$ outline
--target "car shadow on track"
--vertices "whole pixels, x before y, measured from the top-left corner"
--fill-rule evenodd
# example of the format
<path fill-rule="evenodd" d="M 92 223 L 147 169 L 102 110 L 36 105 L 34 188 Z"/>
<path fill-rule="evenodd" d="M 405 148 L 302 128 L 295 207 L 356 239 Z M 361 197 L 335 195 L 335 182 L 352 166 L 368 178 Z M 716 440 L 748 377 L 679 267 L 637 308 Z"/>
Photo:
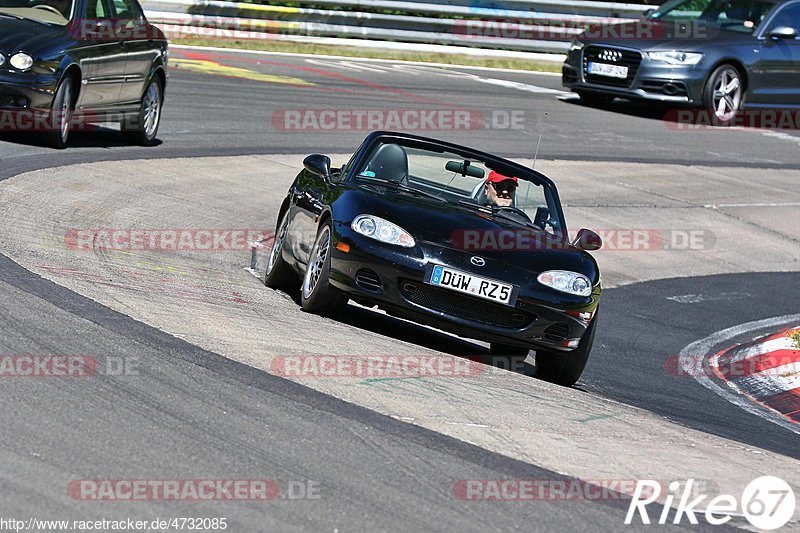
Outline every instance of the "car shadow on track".
<path fill-rule="evenodd" d="M 646 119 L 675 122 L 678 115 L 673 107 L 657 103 L 643 102 L 632 100 L 615 99 L 610 102 L 602 104 L 591 104 L 584 101 L 575 95 L 570 97 L 562 98 L 561 101 L 568 104 L 589 109 L 593 109 Z"/>
<path fill-rule="evenodd" d="M 136 146 L 125 138 L 119 130 L 112 127 L 94 126 L 86 131 L 75 131 L 70 133 L 67 148 L 112 148 Z M 0 130 L 0 141 L 18 145 L 45 148 L 50 148 L 43 135 L 32 132 L 13 132 Z M 154 146 L 160 145 L 163 141 L 157 140 Z"/>
<path fill-rule="evenodd" d="M 491 354 L 489 348 L 476 342 L 449 334 L 385 314 L 377 310 L 351 304 L 346 306 L 346 311 L 336 315 L 335 321 L 361 329 L 440 352 L 468 359 L 471 361 L 512 371 L 529 376 L 535 376 L 535 369 L 524 356 Z"/>

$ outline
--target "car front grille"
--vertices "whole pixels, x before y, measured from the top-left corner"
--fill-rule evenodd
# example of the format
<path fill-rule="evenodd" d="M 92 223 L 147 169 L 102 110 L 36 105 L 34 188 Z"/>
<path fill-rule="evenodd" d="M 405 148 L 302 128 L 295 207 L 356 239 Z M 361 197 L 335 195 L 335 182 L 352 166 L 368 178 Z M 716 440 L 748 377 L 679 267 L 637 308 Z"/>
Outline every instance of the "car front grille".
<path fill-rule="evenodd" d="M 605 46 L 589 45 L 584 49 L 583 56 L 583 72 L 585 81 L 589 83 L 617 87 L 623 87 L 627 88 L 631 87 L 638 71 L 642 60 L 642 56 L 640 52 Z M 626 79 L 597 75 L 588 73 L 588 66 L 589 62 L 600 63 L 628 67 L 628 73 Z M 614 53 L 618 58 L 616 61 L 605 59 L 599 57 L 606 51 Z"/>
<path fill-rule="evenodd" d="M 502 328 L 513 329 L 518 329 L 533 323 L 535 316 L 508 306 L 497 304 L 466 295 L 420 283 L 409 281 L 402 281 L 400 285 L 402 296 L 411 303 L 458 318 Z"/>

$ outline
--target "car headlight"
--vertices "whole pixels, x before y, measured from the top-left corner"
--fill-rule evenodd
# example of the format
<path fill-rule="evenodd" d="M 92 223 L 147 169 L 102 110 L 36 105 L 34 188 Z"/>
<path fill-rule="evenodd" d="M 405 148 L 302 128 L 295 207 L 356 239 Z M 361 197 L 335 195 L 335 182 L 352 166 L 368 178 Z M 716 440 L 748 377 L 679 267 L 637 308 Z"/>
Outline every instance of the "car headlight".
<path fill-rule="evenodd" d="M 582 50 L 584 43 L 580 41 L 579 37 L 576 37 L 572 40 L 571 45 L 569 50 L 570 52 Z"/>
<path fill-rule="evenodd" d="M 358 215 L 352 222 L 351 227 L 354 231 L 368 237 L 386 243 L 406 247 L 411 247 L 415 246 L 415 242 L 412 236 L 402 228 L 390 222 L 378 217 L 370 215 Z"/>
<path fill-rule="evenodd" d="M 5 63 L 6 59 L 4 55 L 2 54 L 0 54 L 0 66 L 1 66 Z"/>
<path fill-rule="evenodd" d="M 537 278 L 538 282 L 542 284 L 558 291 L 581 296 L 587 296 L 591 295 L 592 289 L 590 280 L 585 275 L 570 271 L 553 270 L 542 272 Z"/>
<path fill-rule="evenodd" d="M 648 57 L 654 61 L 664 62 L 671 65 L 683 65 L 690 66 L 698 64 L 703 58 L 703 53 L 697 53 L 677 51 L 663 51 L 661 52 L 648 52 Z"/>
<path fill-rule="evenodd" d="M 34 62 L 32 57 L 28 54 L 23 52 L 19 52 L 13 55 L 12 55 L 9 61 L 10 65 L 16 69 L 24 71 L 28 70 L 32 67 Z"/>

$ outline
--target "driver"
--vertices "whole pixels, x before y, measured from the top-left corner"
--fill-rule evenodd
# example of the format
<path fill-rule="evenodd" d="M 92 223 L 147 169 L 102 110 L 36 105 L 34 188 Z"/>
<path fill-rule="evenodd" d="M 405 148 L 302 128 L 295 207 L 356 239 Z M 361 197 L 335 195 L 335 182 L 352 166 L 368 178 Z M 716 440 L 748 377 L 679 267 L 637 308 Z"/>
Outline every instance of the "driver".
<path fill-rule="evenodd" d="M 518 178 L 505 176 L 495 171 L 491 171 L 485 183 L 484 188 L 485 196 L 491 205 L 495 207 L 509 207 L 514 205 L 515 192 L 518 185 Z"/>
<path fill-rule="evenodd" d="M 68 19 L 70 14 L 71 8 L 71 0 L 47 0 L 42 4 L 50 6 L 54 8 L 60 12 L 64 17 L 64 18 Z"/>

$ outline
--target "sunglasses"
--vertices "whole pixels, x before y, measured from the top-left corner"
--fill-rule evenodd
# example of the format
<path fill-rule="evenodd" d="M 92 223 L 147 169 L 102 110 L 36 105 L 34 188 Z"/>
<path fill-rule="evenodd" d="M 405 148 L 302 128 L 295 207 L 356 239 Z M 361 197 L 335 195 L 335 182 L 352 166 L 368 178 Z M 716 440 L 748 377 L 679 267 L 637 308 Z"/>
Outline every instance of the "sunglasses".
<path fill-rule="evenodd" d="M 495 191 L 499 196 L 511 196 L 515 191 L 517 187 L 516 183 L 510 180 L 508 180 L 498 183 L 489 182 Z"/>

